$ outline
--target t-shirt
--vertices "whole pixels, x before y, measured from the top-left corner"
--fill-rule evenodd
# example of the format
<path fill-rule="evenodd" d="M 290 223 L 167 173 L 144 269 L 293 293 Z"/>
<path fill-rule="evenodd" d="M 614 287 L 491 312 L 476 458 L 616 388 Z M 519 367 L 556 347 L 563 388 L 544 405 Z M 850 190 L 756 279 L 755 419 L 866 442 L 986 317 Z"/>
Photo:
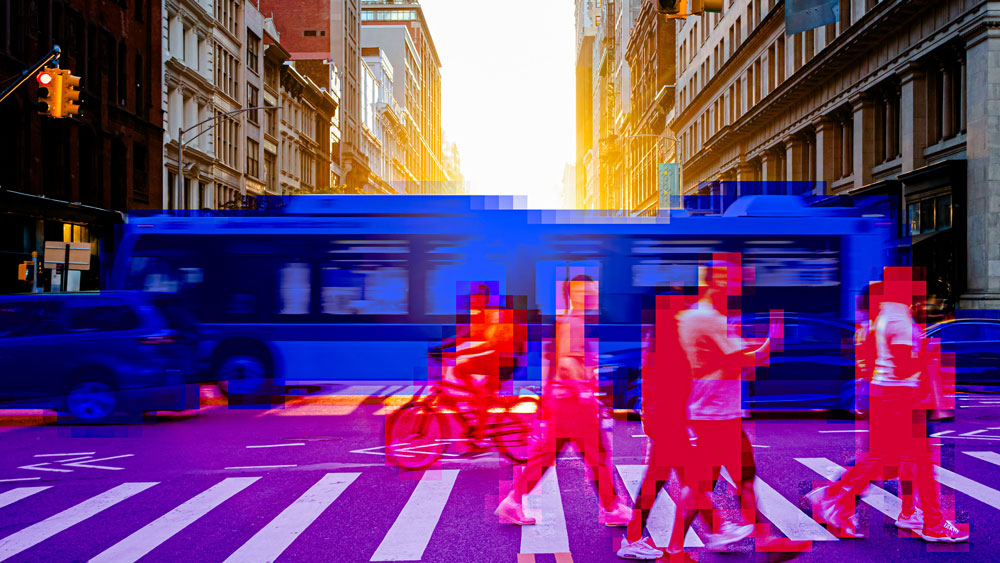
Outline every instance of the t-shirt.
<path fill-rule="evenodd" d="M 688 408 L 690 420 L 727 420 L 741 417 L 741 395 L 740 366 L 736 363 L 723 361 L 724 357 L 742 349 L 741 339 L 729 335 L 726 317 L 706 303 L 700 302 L 691 308 L 678 314 L 678 328 L 680 343 L 690 364 L 692 380 Z"/>
<path fill-rule="evenodd" d="M 908 376 L 904 374 L 897 374 L 895 369 L 896 365 L 890 347 L 896 345 L 908 346 L 913 354 L 919 352 L 920 338 L 920 332 L 918 327 L 914 322 L 908 307 L 904 304 L 889 302 L 881 303 L 879 314 L 875 322 L 876 349 L 877 353 L 873 375 L 872 384 L 883 386 L 912 387 L 918 387 L 921 374 L 919 370 Z"/>
<path fill-rule="evenodd" d="M 562 357 L 554 357 L 554 362 L 550 370 L 546 388 L 557 396 L 566 396 L 581 392 L 593 393 L 596 389 L 596 371 L 598 360 L 598 343 L 595 338 L 586 336 L 587 319 L 583 312 L 571 310 L 557 318 L 556 331 L 555 354 L 561 353 Z"/>

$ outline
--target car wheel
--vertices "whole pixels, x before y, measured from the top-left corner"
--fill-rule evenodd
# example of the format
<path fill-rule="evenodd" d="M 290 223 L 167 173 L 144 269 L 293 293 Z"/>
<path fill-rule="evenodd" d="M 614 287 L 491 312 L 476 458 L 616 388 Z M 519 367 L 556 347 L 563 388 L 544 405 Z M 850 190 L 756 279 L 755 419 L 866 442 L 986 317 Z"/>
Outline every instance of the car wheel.
<path fill-rule="evenodd" d="M 115 413 L 118 402 L 113 387 L 106 382 L 99 380 L 84 380 L 74 385 L 71 389 L 67 398 L 67 410 L 77 419 L 88 422 L 94 422 L 108 419 Z"/>
<path fill-rule="evenodd" d="M 265 386 L 267 382 L 269 370 L 267 363 L 261 356 L 251 353 L 234 353 L 226 356 L 220 360 L 215 370 L 215 374 L 220 390 L 227 395 L 247 395 L 260 392 Z"/>

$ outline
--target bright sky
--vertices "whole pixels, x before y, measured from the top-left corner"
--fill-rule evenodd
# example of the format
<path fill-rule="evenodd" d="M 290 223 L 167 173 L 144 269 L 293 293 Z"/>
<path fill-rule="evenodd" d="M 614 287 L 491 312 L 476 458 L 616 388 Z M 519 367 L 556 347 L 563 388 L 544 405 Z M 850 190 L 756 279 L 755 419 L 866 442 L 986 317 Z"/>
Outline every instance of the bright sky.
<path fill-rule="evenodd" d="M 487 2 L 479 0 L 420 0 L 442 64 L 442 117 L 444 131 L 449 140 L 457 142 L 468 189 L 474 194 L 506 194 L 527 195 L 530 208 L 556 208 L 561 206 L 559 193 L 565 164 L 575 162 L 575 125 L 574 4 L 572 0 L 505 0 L 501 2 Z"/>

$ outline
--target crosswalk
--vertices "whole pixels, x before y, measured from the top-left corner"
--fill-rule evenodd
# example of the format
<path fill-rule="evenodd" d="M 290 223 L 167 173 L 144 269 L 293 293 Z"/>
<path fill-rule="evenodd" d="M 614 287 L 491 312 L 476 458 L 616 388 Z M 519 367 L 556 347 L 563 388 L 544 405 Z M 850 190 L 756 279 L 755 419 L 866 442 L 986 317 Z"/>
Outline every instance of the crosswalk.
<path fill-rule="evenodd" d="M 100 538 L 102 527 L 87 528 L 90 522 L 131 502 L 143 508 L 144 521 L 128 522 L 133 527 L 108 534 L 108 542 L 96 550 L 73 557 L 96 563 L 128 563 L 152 556 L 152 560 L 185 558 L 181 556 L 164 556 L 164 546 L 171 543 L 177 550 L 179 538 L 237 499 L 262 495 L 263 488 L 285 487 L 284 473 L 270 472 L 263 475 L 218 478 L 166 506 L 157 492 L 167 485 L 154 481 L 127 482 L 109 486 L 82 500 L 62 493 L 81 484 L 74 482 L 0 490 L 0 562 L 22 556 L 34 559 L 44 545 L 70 530 L 87 529 L 87 536 Z M 460 525 L 452 511 L 451 520 L 445 517 L 452 502 L 465 506 L 463 518 L 481 520 L 480 514 L 467 514 L 488 508 L 459 480 L 466 469 L 440 469 L 423 472 L 412 487 L 407 485 L 405 503 L 364 506 L 372 515 L 365 521 L 386 523 L 369 525 L 381 539 L 355 557 L 341 560 L 376 561 L 428 561 L 429 545 L 449 527 Z M 358 508 L 357 499 L 346 499 L 354 488 L 365 487 L 385 488 L 377 481 L 395 473 L 385 473 L 364 483 L 361 472 L 303 473 L 304 486 L 275 509 L 276 515 L 230 514 L 228 518 L 247 517 L 254 527 L 218 558 L 226 563 L 243 563 L 294 560 L 289 551 L 325 518 L 323 526 L 336 525 L 336 514 Z M 510 562 L 520 554 L 574 554 L 570 521 L 577 522 L 566 511 L 576 501 L 566 501 L 565 468 L 561 466 L 547 472 L 538 486 L 525 500 L 525 511 L 539 522 L 510 532 L 520 535 L 516 545 L 510 545 Z M 786 492 L 758 477 L 755 486 L 761 512 L 777 530 L 791 539 L 824 542 L 840 541 L 806 513 L 799 491 Z M 955 501 L 960 505 L 978 505 L 981 509 L 1000 510 L 1000 490 L 947 469 L 936 467 L 937 481 L 963 495 Z M 676 507 L 666 490 L 662 490 L 649 520 L 649 529 L 657 545 L 668 541 Z M 827 458 L 795 458 L 794 470 L 800 472 L 805 482 L 837 479 L 846 469 Z M 893 520 L 900 511 L 901 499 L 884 488 L 872 485 L 862 495 L 863 502 Z M 615 467 L 634 503 L 637 498 L 645 467 L 623 464 Z M 39 506 L 52 510 L 35 521 L 5 520 L 5 512 L 28 506 L 37 508 L 24 513 L 40 514 Z M 997 466 L 1000 454 L 988 452 L 964 452 L 971 459 L 981 460 L 988 472 Z M 697 549 L 705 545 L 694 530 L 689 530 L 684 545 Z M 622 531 L 609 531 L 594 522 L 594 533 L 616 538 Z M 488 534 L 499 533 L 500 525 L 486 528 Z M 489 537 L 474 537 L 472 541 L 490 542 Z"/>

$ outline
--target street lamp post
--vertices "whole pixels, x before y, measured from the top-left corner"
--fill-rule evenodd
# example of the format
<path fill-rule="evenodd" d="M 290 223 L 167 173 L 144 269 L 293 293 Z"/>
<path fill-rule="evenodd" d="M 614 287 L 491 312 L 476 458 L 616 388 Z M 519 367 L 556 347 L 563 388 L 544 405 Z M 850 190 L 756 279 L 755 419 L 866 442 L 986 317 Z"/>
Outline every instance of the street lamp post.
<path fill-rule="evenodd" d="M 255 110 L 281 109 L 280 106 L 258 106 L 249 108 L 241 108 L 213 116 L 202 121 L 187 128 L 180 128 L 178 132 L 178 181 L 183 185 L 184 172 L 183 163 L 183 152 L 185 144 L 194 140 L 203 134 L 213 129 L 217 124 L 213 124 L 189 139 L 186 143 L 184 140 L 184 134 L 206 123 L 215 121 L 222 118 L 238 113 Z M 170 190 L 175 188 L 171 185 Z"/>

